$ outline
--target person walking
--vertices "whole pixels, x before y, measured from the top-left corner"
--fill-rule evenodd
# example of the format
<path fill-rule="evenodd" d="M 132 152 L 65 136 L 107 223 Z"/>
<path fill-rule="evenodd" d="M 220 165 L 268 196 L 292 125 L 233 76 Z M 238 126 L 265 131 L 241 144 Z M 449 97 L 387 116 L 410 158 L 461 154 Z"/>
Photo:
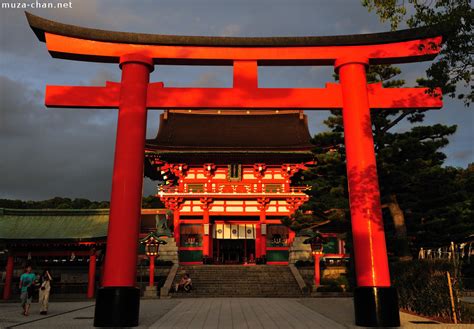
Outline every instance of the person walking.
<path fill-rule="evenodd" d="M 40 314 L 42 315 L 46 315 L 48 311 L 49 297 L 50 294 L 52 277 L 47 268 L 43 273 L 41 277 L 41 282 L 39 292 Z"/>
<path fill-rule="evenodd" d="M 28 317 L 30 307 L 32 300 L 33 295 L 32 291 L 35 284 L 36 276 L 32 271 L 31 265 L 27 265 L 24 273 L 20 277 L 20 282 L 19 287 L 21 291 L 20 297 L 21 301 L 21 305 L 23 309 L 23 315 Z"/>

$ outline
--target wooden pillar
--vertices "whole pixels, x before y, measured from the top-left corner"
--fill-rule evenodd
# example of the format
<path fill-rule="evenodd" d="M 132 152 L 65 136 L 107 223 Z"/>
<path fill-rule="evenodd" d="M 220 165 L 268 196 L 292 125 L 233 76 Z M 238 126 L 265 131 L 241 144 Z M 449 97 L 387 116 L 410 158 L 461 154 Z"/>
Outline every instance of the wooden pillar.
<path fill-rule="evenodd" d="M 152 287 L 154 286 L 154 282 L 155 266 L 155 257 L 154 255 L 150 255 L 149 258 L 149 286 Z"/>
<path fill-rule="evenodd" d="M 259 221 L 258 223 L 256 223 L 256 230 L 255 249 L 255 256 L 256 258 L 260 258 L 261 256 L 261 252 L 262 248 L 261 246 L 262 240 L 261 229 L 261 225 Z"/>
<path fill-rule="evenodd" d="M 11 288 L 13 276 L 14 266 L 14 256 L 10 254 L 7 259 L 6 272 L 6 276 L 4 288 L 3 293 L 3 300 L 7 300 L 10 299 L 11 295 Z"/>
<path fill-rule="evenodd" d="M 174 210 L 173 208 L 173 219 L 174 235 L 175 241 L 177 246 L 180 247 L 180 220 L 179 222 L 180 216 L 180 212 L 178 207 L 177 206 Z"/>
<path fill-rule="evenodd" d="M 87 298 L 93 298 L 95 293 L 95 287 L 96 267 L 96 259 L 97 257 L 95 251 L 92 251 L 89 257 L 89 262 L 88 281 Z"/>
<path fill-rule="evenodd" d="M 265 227 L 265 235 L 262 234 L 261 237 L 261 246 L 260 244 L 261 252 L 261 257 L 264 256 L 266 256 L 266 243 L 267 231 L 266 216 L 266 212 L 265 210 L 261 210 L 260 215 L 260 220 L 261 229 L 263 224 Z"/>
<path fill-rule="evenodd" d="M 316 288 L 320 286 L 321 278 L 320 264 L 320 260 L 322 253 L 317 252 L 313 252 L 314 264 L 314 284 Z"/>
<path fill-rule="evenodd" d="M 356 320 L 356 325 L 363 326 L 400 326 L 397 296 L 396 290 L 390 286 L 390 278 L 381 207 L 373 139 L 366 78 L 366 67 L 369 61 L 365 58 L 343 58 L 336 61 L 335 66 L 339 73 L 343 103 L 343 117 L 346 160 L 354 251 L 357 287 L 354 293 L 354 300 Z"/>
<path fill-rule="evenodd" d="M 295 231 L 294 231 L 289 228 L 288 229 L 288 246 L 289 248 L 291 244 L 292 244 L 294 240 L 296 235 Z"/>
<path fill-rule="evenodd" d="M 147 95 L 150 73 L 153 69 L 153 60 L 144 54 L 129 54 L 120 57 L 120 66 L 122 70 L 114 163 L 111 199 L 103 287 L 98 290 L 95 308 L 94 326 L 101 327 L 137 326 L 139 316 L 140 290 L 135 287 L 138 244 L 140 224 L 144 161 L 144 150 L 146 134 L 147 108 Z"/>
<path fill-rule="evenodd" d="M 204 209 L 203 218 L 203 245 L 202 243 L 203 256 L 207 256 L 209 257 L 211 256 L 210 245 L 210 233 L 211 235 L 209 224 L 209 210 L 207 207 Z M 207 235 L 205 231 L 205 230 L 207 229 Z"/>

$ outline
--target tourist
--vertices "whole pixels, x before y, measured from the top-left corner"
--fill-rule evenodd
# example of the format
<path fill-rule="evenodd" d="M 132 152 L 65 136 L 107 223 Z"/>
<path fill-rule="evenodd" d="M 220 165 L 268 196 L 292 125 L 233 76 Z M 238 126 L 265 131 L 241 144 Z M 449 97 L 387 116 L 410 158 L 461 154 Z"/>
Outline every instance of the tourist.
<path fill-rule="evenodd" d="M 32 271 L 31 265 L 27 265 L 24 273 L 20 277 L 20 281 L 19 288 L 21 289 L 21 293 L 20 297 L 21 301 L 21 305 L 23 309 L 23 316 L 29 316 L 29 310 L 32 300 L 34 289 L 35 284 L 36 276 Z"/>
<path fill-rule="evenodd" d="M 180 281 L 175 287 L 175 291 L 177 292 L 181 289 L 185 290 L 184 291 L 188 292 L 191 290 L 192 286 L 192 281 L 189 275 L 188 274 L 184 274 Z"/>
<path fill-rule="evenodd" d="M 50 271 L 46 269 L 43 273 L 41 277 L 41 283 L 39 291 L 40 315 L 46 315 L 48 310 L 49 297 L 51 288 L 51 284 L 52 278 L 49 272 Z"/>

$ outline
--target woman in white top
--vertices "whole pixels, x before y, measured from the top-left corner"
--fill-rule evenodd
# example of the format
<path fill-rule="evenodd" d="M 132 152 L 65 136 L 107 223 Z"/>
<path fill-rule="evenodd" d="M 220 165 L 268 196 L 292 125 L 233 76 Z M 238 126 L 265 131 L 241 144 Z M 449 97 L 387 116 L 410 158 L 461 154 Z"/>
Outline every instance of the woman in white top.
<path fill-rule="evenodd" d="M 51 284 L 52 278 L 49 272 L 49 270 L 45 270 L 42 275 L 41 279 L 41 283 L 39 291 L 40 315 L 46 315 L 48 310 L 49 297 L 51 288 Z"/>

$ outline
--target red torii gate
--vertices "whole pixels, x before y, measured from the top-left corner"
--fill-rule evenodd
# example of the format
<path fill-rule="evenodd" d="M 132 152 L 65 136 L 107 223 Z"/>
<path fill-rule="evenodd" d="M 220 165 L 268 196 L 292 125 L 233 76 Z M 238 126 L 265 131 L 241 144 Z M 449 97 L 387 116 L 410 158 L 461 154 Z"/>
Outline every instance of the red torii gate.
<path fill-rule="evenodd" d="M 366 84 L 366 67 L 371 64 L 391 64 L 431 60 L 439 53 L 442 37 L 435 29 L 427 28 L 384 33 L 327 37 L 292 37 L 248 38 L 172 36 L 104 31 L 57 23 L 27 13 L 28 23 L 53 57 L 66 59 L 97 62 L 118 63 L 122 71 L 121 83 L 107 82 L 105 87 L 61 86 L 47 86 L 45 104 L 49 107 L 74 107 L 119 108 L 109 226 L 103 284 L 97 295 L 94 326 L 138 326 L 139 302 L 139 290 L 135 288 L 137 251 L 143 178 L 144 149 L 147 109 L 241 109 L 294 109 L 323 110 L 342 109 L 347 162 L 347 168 L 357 281 L 357 287 L 354 296 L 356 324 L 363 326 L 399 326 L 397 294 L 390 281 L 371 126 L 370 109 L 417 109 L 440 108 L 443 101 L 423 88 L 384 88 L 379 84 Z M 233 88 L 167 88 L 161 82 L 149 84 L 149 76 L 155 65 L 234 65 Z M 333 65 L 340 77 L 340 84 L 327 84 L 325 88 L 258 88 L 258 65 Z"/>

